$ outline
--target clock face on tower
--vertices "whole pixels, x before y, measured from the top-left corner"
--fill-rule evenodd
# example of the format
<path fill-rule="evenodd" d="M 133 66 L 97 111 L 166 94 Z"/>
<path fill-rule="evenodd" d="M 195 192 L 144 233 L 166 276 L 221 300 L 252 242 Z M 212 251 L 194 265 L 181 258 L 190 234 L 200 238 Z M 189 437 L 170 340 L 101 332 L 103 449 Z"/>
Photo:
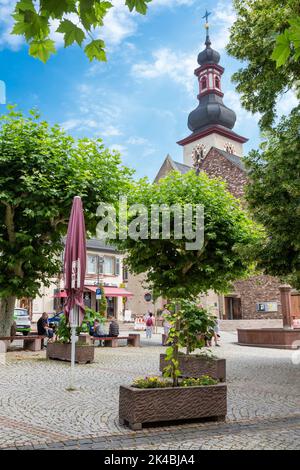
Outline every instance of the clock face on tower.
<path fill-rule="evenodd" d="M 203 161 L 206 155 L 207 151 L 206 146 L 203 144 L 198 144 L 193 148 L 192 153 L 192 159 L 194 163 L 194 164 L 198 164 L 201 161 Z"/>

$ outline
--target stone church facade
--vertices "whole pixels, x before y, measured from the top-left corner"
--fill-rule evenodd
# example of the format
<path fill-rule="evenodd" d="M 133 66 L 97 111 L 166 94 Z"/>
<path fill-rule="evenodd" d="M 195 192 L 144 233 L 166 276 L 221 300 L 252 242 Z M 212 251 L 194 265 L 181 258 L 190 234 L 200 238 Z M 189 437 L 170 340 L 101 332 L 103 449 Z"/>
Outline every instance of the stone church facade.
<path fill-rule="evenodd" d="M 236 120 L 236 114 L 223 103 L 223 94 L 221 85 L 224 68 L 219 65 L 220 59 L 219 53 L 212 49 L 207 24 L 207 33 L 204 50 L 198 56 L 198 66 L 194 72 L 198 80 L 199 85 L 198 104 L 197 108 L 191 112 L 188 118 L 188 127 L 192 133 L 177 143 L 183 148 L 183 163 L 176 162 L 168 155 L 159 170 L 155 180 L 157 182 L 171 171 L 175 170 L 184 173 L 192 169 L 205 172 L 212 177 L 219 177 L 227 183 L 227 188 L 234 196 L 243 201 L 244 189 L 247 179 L 247 173 L 242 159 L 243 155 L 243 144 L 249 140 L 233 131 Z M 221 319 L 281 319 L 281 310 L 279 290 L 280 280 L 270 276 L 260 275 L 237 281 L 233 285 L 232 292 L 222 297 L 212 292 L 205 296 L 201 296 L 204 304 L 217 310 Z"/>

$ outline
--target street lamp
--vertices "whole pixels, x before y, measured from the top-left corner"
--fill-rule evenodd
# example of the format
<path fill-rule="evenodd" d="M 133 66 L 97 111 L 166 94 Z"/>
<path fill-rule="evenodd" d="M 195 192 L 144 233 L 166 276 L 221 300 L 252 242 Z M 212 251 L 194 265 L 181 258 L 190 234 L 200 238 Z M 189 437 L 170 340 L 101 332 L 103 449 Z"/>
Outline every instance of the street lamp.
<path fill-rule="evenodd" d="M 101 286 L 100 285 L 100 270 L 101 272 L 101 278 L 103 278 L 103 271 L 104 257 L 100 255 L 100 257 L 98 254 L 97 259 L 97 287 Z M 99 311 L 99 299 L 96 300 L 97 308 L 98 313 Z M 100 268 L 101 265 L 101 270 Z"/>

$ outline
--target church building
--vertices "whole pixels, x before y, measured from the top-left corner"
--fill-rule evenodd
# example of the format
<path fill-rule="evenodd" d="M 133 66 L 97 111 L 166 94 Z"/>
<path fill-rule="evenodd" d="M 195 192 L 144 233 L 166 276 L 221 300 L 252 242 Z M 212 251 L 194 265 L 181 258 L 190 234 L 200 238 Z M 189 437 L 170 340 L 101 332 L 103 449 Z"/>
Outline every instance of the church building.
<path fill-rule="evenodd" d="M 225 70 L 220 64 L 220 54 L 211 47 L 211 41 L 209 35 L 209 27 L 206 22 L 206 35 L 205 48 L 198 56 L 198 66 L 194 72 L 199 85 L 198 106 L 188 115 L 188 126 L 190 133 L 187 137 L 177 142 L 183 149 L 183 163 L 176 162 L 168 155 L 162 165 L 155 179 L 155 183 L 172 171 L 176 170 L 183 174 L 192 169 L 198 173 L 202 170 L 212 177 L 219 177 L 227 183 L 228 190 L 237 198 L 243 199 L 245 185 L 247 181 L 247 173 L 242 159 L 243 155 L 243 144 L 249 140 L 233 131 L 237 117 L 235 112 L 226 106 L 223 101 L 224 95 L 222 91 L 222 77 Z M 231 293 L 224 296 L 219 296 L 211 291 L 207 296 L 202 296 L 204 306 L 211 307 L 218 312 L 220 319 L 238 319 L 281 318 L 281 309 L 279 291 L 280 280 L 270 276 L 260 275 L 235 282 Z"/>

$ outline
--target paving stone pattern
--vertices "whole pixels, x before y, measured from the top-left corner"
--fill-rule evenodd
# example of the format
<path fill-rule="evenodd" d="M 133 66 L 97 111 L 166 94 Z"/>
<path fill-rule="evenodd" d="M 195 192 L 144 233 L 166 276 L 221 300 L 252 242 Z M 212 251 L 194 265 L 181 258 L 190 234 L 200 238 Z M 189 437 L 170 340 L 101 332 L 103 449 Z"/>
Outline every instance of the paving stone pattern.
<path fill-rule="evenodd" d="M 114 349 L 101 347 L 96 349 L 96 361 L 92 364 L 76 366 L 76 391 L 69 392 L 70 365 L 59 361 L 46 361 L 44 352 L 39 353 L 20 351 L 11 352 L 6 355 L 6 363 L 0 366 L 0 448 L 118 449 L 300 449 L 300 364 L 292 364 L 293 351 L 236 346 L 236 333 L 224 331 L 220 348 L 213 347 L 214 353 L 227 359 L 228 414 L 226 423 L 194 423 L 155 428 L 150 427 L 136 433 L 118 424 L 118 404 L 119 384 L 130 384 L 136 376 L 159 375 L 159 354 L 165 350 L 159 344 L 160 336 L 155 334 L 151 342 L 143 339 L 141 348 L 121 347 Z"/>

